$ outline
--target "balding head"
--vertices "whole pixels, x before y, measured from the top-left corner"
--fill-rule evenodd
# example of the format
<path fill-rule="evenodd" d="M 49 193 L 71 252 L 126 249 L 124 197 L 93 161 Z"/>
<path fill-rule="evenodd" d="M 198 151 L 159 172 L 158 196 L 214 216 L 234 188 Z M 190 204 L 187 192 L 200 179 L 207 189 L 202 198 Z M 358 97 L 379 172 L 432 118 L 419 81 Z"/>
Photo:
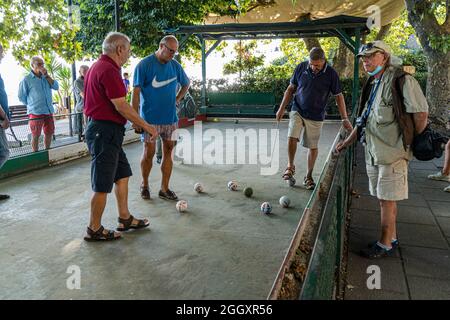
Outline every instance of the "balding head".
<path fill-rule="evenodd" d="M 160 45 L 162 44 L 175 43 L 178 47 L 178 41 L 176 37 L 172 35 L 166 35 L 168 36 L 164 36 L 160 41 Z"/>
<path fill-rule="evenodd" d="M 174 58 L 174 56 L 178 54 L 178 41 L 176 37 L 172 35 L 168 35 L 164 37 L 163 37 L 160 42 L 158 52 L 157 50 L 156 55 L 159 61 L 163 63 L 167 63 L 168 62 Z"/>
<path fill-rule="evenodd" d="M 115 53 L 118 47 L 121 46 L 126 46 L 130 45 L 130 39 L 125 34 L 117 32 L 109 32 L 105 38 L 102 46 L 103 54 L 108 54 Z"/>
<path fill-rule="evenodd" d="M 103 42 L 102 48 L 103 54 L 107 55 L 117 62 L 118 65 L 121 66 L 125 64 L 128 59 L 130 55 L 130 39 L 125 34 L 117 32 L 109 32 Z"/>

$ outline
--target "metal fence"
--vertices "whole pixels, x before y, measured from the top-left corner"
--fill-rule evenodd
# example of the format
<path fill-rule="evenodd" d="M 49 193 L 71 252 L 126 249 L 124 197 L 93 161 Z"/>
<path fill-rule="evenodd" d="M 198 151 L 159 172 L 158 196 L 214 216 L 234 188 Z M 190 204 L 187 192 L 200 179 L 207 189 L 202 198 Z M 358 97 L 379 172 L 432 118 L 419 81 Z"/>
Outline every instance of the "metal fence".
<path fill-rule="evenodd" d="M 346 136 L 345 130 L 341 128 L 340 132 L 336 137 L 331 147 L 316 187 L 311 196 L 302 215 L 291 243 L 274 283 L 268 299 L 299 299 L 303 300 L 320 299 L 333 299 L 340 298 L 342 289 L 342 275 L 344 270 L 343 257 L 346 229 L 345 223 L 347 210 L 351 198 L 349 194 L 351 189 L 354 158 L 354 147 L 350 148 L 338 155 L 334 153 L 336 144 Z"/>
<path fill-rule="evenodd" d="M 53 116 L 55 126 L 55 130 L 52 138 L 51 147 L 52 148 L 75 143 L 83 141 L 83 134 L 85 127 L 85 125 L 82 113 L 72 113 L 70 114 Z M 33 152 L 31 144 L 32 136 L 30 124 L 45 120 L 42 118 L 37 118 L 35 119 L 15 119 L 11 120 L 10 125 L 6 132 L 10 154 L 12 158 L 28 154 Z M 43 132 L 39 138 L 39 150 L 43 150 L 45 148 L 44 143 L 44 137 Z"/>

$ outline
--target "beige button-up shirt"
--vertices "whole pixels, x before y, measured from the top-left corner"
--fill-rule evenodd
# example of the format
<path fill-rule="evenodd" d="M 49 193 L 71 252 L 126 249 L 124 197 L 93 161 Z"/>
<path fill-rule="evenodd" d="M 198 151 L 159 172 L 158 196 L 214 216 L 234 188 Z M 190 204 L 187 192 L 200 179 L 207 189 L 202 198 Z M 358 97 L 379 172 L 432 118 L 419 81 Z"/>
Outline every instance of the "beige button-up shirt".
<path fill-rule="evenodd" d="M 403 146 L 401 130 L 396 120 L 393 108 L 391 84 L 393 79 L 394 71 L 393 67 L 389 67 L 384 72 L 369 115 L 366 126 L 366 140 L 365 153 L 366 163 L 372 165 L 384 165 L 391 164 L 401 159 L 411 160 L 412 156 L 412 152 L 409 147 L 406 151 Z M 425 97 L 416 79 L 409 75 L 406 75 L 403 89 L 404 101 L 407 113 L 428 112 L 428 105 Z"/>

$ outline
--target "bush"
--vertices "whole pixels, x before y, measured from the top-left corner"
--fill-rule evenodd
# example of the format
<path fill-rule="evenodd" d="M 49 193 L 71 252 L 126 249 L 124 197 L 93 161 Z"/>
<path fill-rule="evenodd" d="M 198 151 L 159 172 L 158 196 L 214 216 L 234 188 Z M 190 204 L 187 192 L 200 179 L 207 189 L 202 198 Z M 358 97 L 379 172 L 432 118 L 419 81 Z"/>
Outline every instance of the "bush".
<path fill-rule="evenodd" d="M 417 52 L 408 52 L 401 56 L 399 57 L 401 57 L 403 61 L 403 65 L 411 65 L 415 67 L 416 68 L 416 72 L 420 73 L 427 72 L 427 61 L 426 57 L 423 52 L 424 51 L 419 51 Z"/>
<path fill-rule="evenodd" d="M 242 78 L 242 83 L 230 83 L 225 79 L 213 79 L 207 80 L 207 92 L 215 91 L 226 92 L 271 92 L 275 95 L 275 99 L 277 106 L 281 103 L 284 93 L 290 82 L 290 78 L 278 78 L 277 70 L 272 70 L 272 68 L 268 68 L 257 74 L 255 76 Z M 348 114 L 351 115 L 353 82 L 353 78 L 341 79 L 341 83 Z M 198 105 L 201 105 L 201 80 L 194 79 L 191 83 L 191 94 Z M 339 115 L 338 109 L 333 96 L 330 96 L 327 106 L 326 112 L 328 116 L 334 116 Z M 425 95 L 427 77 L 427 73 L 421 72 L 417 72 L 414 76 L 418 81 Z M 367 78 L 359 78 L 360 89 L 359 92 L 361 93 L 362 87 Z"/>

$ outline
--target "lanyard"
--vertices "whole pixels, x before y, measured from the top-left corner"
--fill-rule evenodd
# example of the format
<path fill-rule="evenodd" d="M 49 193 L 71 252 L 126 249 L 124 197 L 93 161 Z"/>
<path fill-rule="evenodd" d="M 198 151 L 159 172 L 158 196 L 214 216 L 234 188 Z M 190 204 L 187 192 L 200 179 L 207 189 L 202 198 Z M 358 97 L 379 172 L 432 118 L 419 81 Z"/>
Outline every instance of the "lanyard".
<path fill-rule="evenodd" d="M 365 123 L 370 113 L 376 94 L 381 83 L 381 81 L 383 76 L 382 74 L 377 83 L 372 89 L 369 99 L 368 104 L 366 111 L 363 116 L 364 121 Z"/>

